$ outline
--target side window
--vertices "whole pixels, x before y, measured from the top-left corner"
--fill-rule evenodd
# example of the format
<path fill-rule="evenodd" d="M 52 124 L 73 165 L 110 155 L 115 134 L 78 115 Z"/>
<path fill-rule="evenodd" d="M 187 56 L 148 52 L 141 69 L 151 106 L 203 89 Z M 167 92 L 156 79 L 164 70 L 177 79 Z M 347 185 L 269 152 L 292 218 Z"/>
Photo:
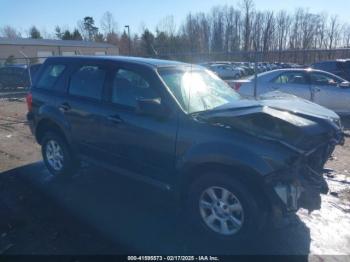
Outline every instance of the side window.
<path fill-rule="evenodd" d="M 314 85 L 332 85 L 336 86 L 337 84 L 341 83 L 340 79 L 337 79 L 337 78 L 327 74 L 319 73 L 312 73 L 311 76 L 311 83 Z"/>
<path fill-rule="evenodd" d="M 142 98 L 149 98 L 149 99 L 157 97 L 156 92 L 151 88 L 150 84 L 147 80 L 142 74 L 129 70 L 123 69 L 119 69 L 116 73 L 113 81 L 112 92 L 112 100 L 111 98 L 112 103 L 133 107 L 136 107 L 137 103 L 137 99 Z"/>
<path fill-rule="evenodd" d="M 41 76 L 36 86 L 40 88 L 50 89 L 53 88 L 53 87 L 57 80 L 62 74 L 65 68 L 65 66 L 63 65 L 50 65 L 46 67 Z"/>
<path fill-rule="evenodd" d="M 106 76 L 106 71 L 98 66 L 82 66 L 79 70 L 72 74 L 70 79 L 69 90 L 69 94 L 74 95 L 101 100 L 102 92 Z"/>
<path fill-rule="evenodd" d="M 273 80 L 273 83 L 280 84 L 299 84 L 303 85 L 307 84 L 307 82 L 306 75 L 302 72 L 287 72 L 280 74 L 278 77 Z"/>

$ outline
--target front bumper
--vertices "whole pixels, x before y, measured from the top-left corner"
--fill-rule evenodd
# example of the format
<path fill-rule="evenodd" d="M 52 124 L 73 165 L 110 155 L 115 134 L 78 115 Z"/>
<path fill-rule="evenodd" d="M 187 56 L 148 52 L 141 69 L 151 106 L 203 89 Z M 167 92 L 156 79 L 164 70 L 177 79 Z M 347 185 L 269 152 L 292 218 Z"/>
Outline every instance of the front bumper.
<path fill-rule="evenodd" d="M 291 167 L 285 169 L 270 175 L 265 180 L 265 187 L 269 198 L 272 204 L 273 210 L 279 209 L 282 214 L 295 213 L 300 208 L 306 209 L 310 212 L 321 208 L 321 194 L 327 194 L 329 189 L 326 181 L 323 175 L 323 167 L 333 152 L 337 144 L 342 144 L 344 138 L 342 134 L 339 134 L 335 140 L 335 138 L 321 145 L 307 153 L 300 156 Z"/>

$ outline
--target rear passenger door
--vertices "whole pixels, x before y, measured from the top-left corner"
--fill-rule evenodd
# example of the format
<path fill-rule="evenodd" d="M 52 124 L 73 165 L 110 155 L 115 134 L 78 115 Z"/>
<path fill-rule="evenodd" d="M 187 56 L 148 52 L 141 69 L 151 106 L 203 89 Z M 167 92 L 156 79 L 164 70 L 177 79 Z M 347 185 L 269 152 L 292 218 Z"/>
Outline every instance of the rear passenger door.
<path fill-rule="evenodd" d="M 57 100 L 57 106 L 64 115 L 66 120 L 68 123 L 72 138 L 81 153 L 93 157 L 101 155 L 98 153 L 101 149 L 101 119 L 103 116 L 101 105 L 103 97 L 103 91 L 107 82 L 108 72 L 108 66 L 94 62 L 91 63 L 77 64 L 70 73 L 66 84 L 67 88 L 65 94 L 62 94 Z"/>
<path fill-rule="evenodd" d="M 285 71 L 272 80 L 269 86 L 270 91 L 278 91 L 287 93 L 292 94 L 305 99 L 310 100 L 311 100 L 311 91 L 310 86 L 309 77 L 305 72 L 301 71 Z"/>

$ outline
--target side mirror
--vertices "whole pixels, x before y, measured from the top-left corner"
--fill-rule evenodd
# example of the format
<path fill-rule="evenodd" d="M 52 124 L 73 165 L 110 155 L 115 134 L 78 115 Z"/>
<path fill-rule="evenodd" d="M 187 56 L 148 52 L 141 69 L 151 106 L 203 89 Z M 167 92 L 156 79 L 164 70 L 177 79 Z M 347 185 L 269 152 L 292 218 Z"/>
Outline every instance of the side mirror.
<path fill-rule="evenodd" d="M 151 99 L 139 98 L 141 99 L 137 99 L 137 103 L 136 112 L 139 114 L 143 115 L 154 116 L 160 118 L 167 116 L 169 112 L 168 111 L 165 106 L 161 104 L 161 98 L 157 98 Z"/>
<path fill-rule="evenodd" d="M 345 81 L 341 83 L 340 82 L 339 87 L 344 88 L 349 88 L 350 86 L 350 82 Z"/>

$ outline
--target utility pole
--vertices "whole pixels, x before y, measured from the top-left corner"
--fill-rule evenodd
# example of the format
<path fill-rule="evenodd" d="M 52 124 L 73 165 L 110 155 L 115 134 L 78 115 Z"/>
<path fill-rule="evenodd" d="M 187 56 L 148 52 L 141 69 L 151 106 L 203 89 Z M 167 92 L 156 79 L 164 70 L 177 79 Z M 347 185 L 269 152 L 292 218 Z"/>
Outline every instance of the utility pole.
<path fill-rule="evenodd" d="M 131 56 L 131 45 L 130 30 L 130 26 L 129 25 L 125 25 L 125 28 L 129 29 L 128 30 L 129 45 L 129 56 Z"/>

